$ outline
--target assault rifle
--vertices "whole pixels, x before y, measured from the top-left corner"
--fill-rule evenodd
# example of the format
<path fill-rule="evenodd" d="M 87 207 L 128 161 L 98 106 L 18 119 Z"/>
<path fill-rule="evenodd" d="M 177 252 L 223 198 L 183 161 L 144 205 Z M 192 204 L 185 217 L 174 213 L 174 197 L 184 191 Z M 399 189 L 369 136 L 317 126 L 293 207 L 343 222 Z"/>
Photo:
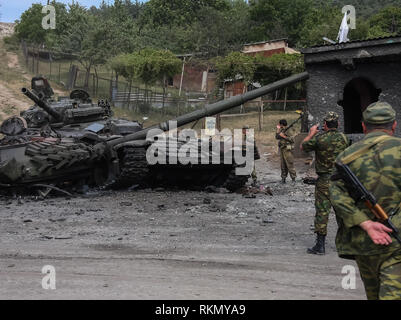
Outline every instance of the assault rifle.
<path fill-rule="evenodd" d="M 304 113 L 302 111 L 298 110 L 297 109 L 296 113 L 300 114 L 300 117 L 298 118 L 293 122 L 284 130 L 281 132 L 285 133 L 290 129 L 302 119 L 303 119 L 304 115 Z"/>
<path fill-rule="evenodd" d="M 285 130 L 281 130 L 280 132 L 276 134 L 276 139 L 281 140 L 281 139 L 285 140 L 289 140 L 280 136 L 281 133 L 285 133 L 284 134 L 296 124 L 304 117 L 304 113 L 302 111 L 298 110 L 297 109 L 296 113 L 300 114 L 300 117 L 298 118 L 288 126 Z"/>
<path fill-rule="evenodd" d="M 338 174 L 335 174 L 332 178 L 333 181 L 341 179 L 345 182 L 346 187 L 350 195 L 355 201 L 357 203 L 363 201 L 368 208 L 370 209 L 377 219 L 388 227 L 393 231 L 392 234 L 401 245 L 401 239 L 399 234 L 399 230 L 395 227 L 391 220 L 391 217 L 398 213 L 400 209 L 400 206 L 397 206 L 397 208 L 393 209 L 389 216 L 377 201 L 374 195 L 366 189 L 356 176 L 351 170 L 348 165 L 341 163 L 336 162 L 335 166 L 336 166 Z"/>

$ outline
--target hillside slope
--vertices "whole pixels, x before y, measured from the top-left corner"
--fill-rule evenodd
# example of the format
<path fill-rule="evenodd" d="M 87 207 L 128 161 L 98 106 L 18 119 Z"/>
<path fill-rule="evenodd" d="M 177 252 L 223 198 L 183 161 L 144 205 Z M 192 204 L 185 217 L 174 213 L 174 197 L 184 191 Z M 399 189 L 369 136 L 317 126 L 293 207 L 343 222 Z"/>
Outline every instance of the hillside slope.
<path fill-rule="evenodd" d="M 10 116 L 19 114 L 20 111 L 30 106 L 31 104 L 29 100 L 23 96 L 20 92 L 21 87 L 26 86 L 30 86 L 30 77 L 19 64 L 19 59 L 17 54 L 12 52 L 8 52 L 5 47 L 3 42 L 3 38 L 12 34 L 14 30 L 14 25 L 7 23 L 0 23 L 0 121 Z"/>

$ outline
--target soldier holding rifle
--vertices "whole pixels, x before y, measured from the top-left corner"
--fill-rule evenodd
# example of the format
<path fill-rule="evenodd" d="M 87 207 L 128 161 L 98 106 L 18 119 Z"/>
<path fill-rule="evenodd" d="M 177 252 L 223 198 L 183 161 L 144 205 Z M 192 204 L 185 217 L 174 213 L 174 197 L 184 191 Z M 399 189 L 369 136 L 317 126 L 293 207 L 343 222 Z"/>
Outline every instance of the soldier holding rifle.
<path fill-rule="evenodd" d="M 335 210 L 339 229 L 337 233 L 336 244 L 338 253 L 341 258 L 355 260 L 359 268 L 368 300 L 401 300 L 401 241 L 398 230 L 401 226 L 400 206 L 401 202 L 401 139 L 393 137 L 397 125 L 395 111 L 388 103 L 378 102 L 369 106 L 363 114 L 363 127 L 365 138 L 344 151 L 336 158 L 337 173 L 332 178 L 330 189 L 330 198 Z"/>
<path fill-rule="evenodd" d="M 282 119 L 277 126 L 276 139 L 279 140 L 278 146 L 279 146 L 280 159 L 281 163 L 281 173 L 282 183 L 286 183 L 286 179 L 289 173 L 294 183 L 296 179 L 296 171 L 294 165 L 294 158 L 293 154 L 294 144 L 294 140 L 289 131 L 291 129 L 288 125 L 287 121 L 284 119 Z"/>

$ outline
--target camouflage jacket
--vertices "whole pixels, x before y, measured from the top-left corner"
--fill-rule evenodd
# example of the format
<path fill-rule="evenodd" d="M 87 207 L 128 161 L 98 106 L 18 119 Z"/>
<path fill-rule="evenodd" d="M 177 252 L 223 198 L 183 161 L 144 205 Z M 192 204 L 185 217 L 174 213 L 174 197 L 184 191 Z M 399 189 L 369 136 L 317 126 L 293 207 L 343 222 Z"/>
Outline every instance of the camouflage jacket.
<path fill-rule="evenodd" d="M 334 164 L 336 157 L 348 147 L 350 143 L 348 138 L 344 134 L 339 132 L 335 128 L 325 132 L 317 135 L 310 140 L 302 144 L 302 147 L 305 152 L 315 151 L 316 155 L 316 173 L 320 175 L 325 174 L 332 174 L 334 170 Z"/>
<path fill-rule="evenodd" d="M 378 202 L 388 214 L 401 203 L 401 139 L 388 136 L 388 139 L 375 145 L 348 165 L 367 190 L 374 194 Z M 365 231 L 358 226 L 361 223 L 368 220 L 378 221 L 370 210 L 366 208 L 364 203 L 355 204 L 355 202 L 350 196 L 342 180 L 338 180 L 330 182 L 330 195 L 331 201 L 336 213 L 337 222 L 339 228 L 337 233 L 336 242 L 337 250 L 340 257 L 345 258 L 353 259 L 355 255 L 372 255 L 381 254 L 401 249 L 398 243 L 393 237 L 393 243 L 387 247 L 375 245 Z M 383 132 L 374 132 L 369 134 L 361 141 L 352 146 L 339 155 L 336 161 L 340 161 L 346 156 L 351 154 L 365 146 L 372 143 L 378 136 L 387 135 Z M 401 214 L 398 214 L 391 218 L 395 226 L 401 228 Z"/>
<path fill-rule="evenodd" d="M 284 133 L 285 129 L 283 129 L 278 132 L 280 133 L 276 133 L 276 139 L 279 140 L 278 145 L 280 149 L 283 149 L 288 147 L 289 149 L 293 149 L 294 145 L 295 142 L 293 136 L 292 138 L 293 133 L 292 129 L 289 129 L 286 133 L 285 131 Z M 287 137 L 287 139 L 285 139 L 279 135 L 283 132 Z"/>

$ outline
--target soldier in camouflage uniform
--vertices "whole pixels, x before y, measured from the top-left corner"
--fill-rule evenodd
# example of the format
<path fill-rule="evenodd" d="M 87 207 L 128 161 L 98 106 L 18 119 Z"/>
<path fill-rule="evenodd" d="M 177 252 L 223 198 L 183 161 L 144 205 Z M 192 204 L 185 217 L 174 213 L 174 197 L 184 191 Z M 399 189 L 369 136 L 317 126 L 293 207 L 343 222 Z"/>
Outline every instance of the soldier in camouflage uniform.
<path fill-rule="evenodd" d="M 378 222 L 372 212 L 361 203 L 356 204 L 349 194 L 343 180 L 331 181 L 330 190 L 331 200 L 335 210 L 339 229 L 337 234 L 336 243 L 338 253 L 341 258 L 356 260 L 365 288 L 368 300 L 387 299 L 394 299 L 401 300 L 401 246 L 391 235 L 391 229 Z M 336 161 L 347 164 L 368 191 L 373 193 L 379 203 L 388 214 L 394 209 L 400 206 L 401 198 L 401 139 L 393 137 L 396 126 L 395 117 L 395 112 L 389 104 L 382 102 L 378 102 L 369 106 L 363 114 L 363 126 L 365 138 L 340 154 Z M 396 213 L 391 219 L 396 228 L 401 229 L 401 213 Z"/>
<path fill-rule="evenodd" d="M 318 176 L 315 188 L 315 206 L 316 212 L 314 224 L 317 237 L 315 247 L 307 249 L 309 254 L 325 255 L 325 240 L 327 233 L 327 226 L 332 205 L 329 196 L 329 186 L 330 178 L 334 170 L 334 163 L 337 156 L 349 146 L 349 139 L 342 133 L 338 132 L 338 115 L 330 111 L 324 119 L 324 132 L 319 134 L 318 125 L 312 127 L 309 134 L 304 140 L 302 144 L 301 149 L 306 152 L 314 151 L 316 156 L 316 172 Z"/>
<path fill-rule="evenodd" d="M 278 127 L 277 125 L 276 139 L 279 140 L 278 146 L 279 146 L 280 157 L 281 165 L 281 173 L 282 183 L 286 183 L 286 179 L 289 173 L 294 183 L 296 179 L 296 171 L 294 167 L 294 158 L 293 154 L 294 144 L 294 140 L 291 136 L 289 132 L 286 130 L 288 125 L 287 121 L 284 119 L 280 121 Z"/>

